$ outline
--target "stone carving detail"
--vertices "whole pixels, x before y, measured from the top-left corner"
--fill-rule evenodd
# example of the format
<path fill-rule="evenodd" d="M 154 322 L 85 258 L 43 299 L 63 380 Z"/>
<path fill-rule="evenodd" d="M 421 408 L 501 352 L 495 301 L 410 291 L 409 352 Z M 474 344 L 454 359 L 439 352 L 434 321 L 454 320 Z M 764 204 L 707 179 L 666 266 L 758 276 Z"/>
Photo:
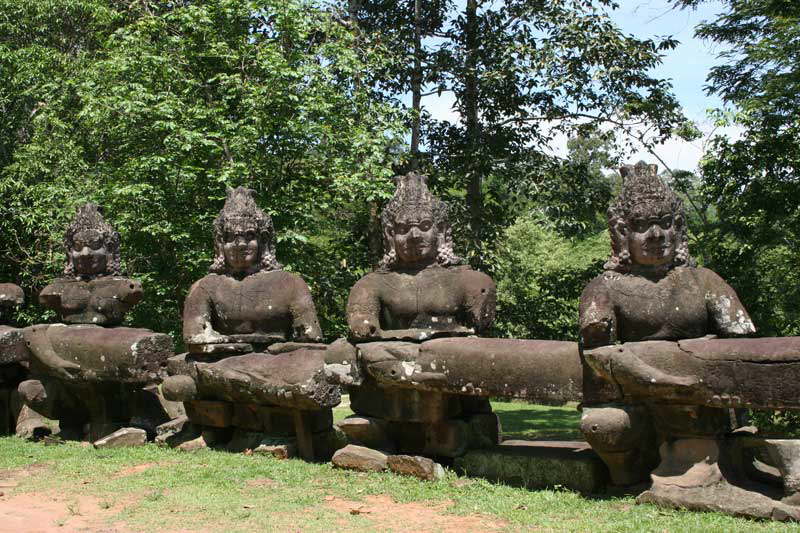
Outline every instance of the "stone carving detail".
<path fill-rule="evenodd" d="M 26 405 L 59 422 L 62 437 L 84 438 L 84 425 L 89 424 L 89 438 L 96 440 L 133 423 L 153 434 L 157 425 L 166 421 L 180 408 L 164 401 L 154 387 L 165 374 L 166 361 L 174 353 L 170 336 L 143 329 L 120 327 L 125 315 L 142 297 L 141 283 L 120 275 L 120 236 L 104 219 L 98 205 L 88 203 L 79 207 L 65 235 L 67 262 L 64 276 L 43 289 L 39 296 L 40 303 L 57 311 L 62 323 L 37 325 L 26 328 L 23 333 L 31 354 L 30 367 L 32 379 L 22 382 L 18 390 Z"/>
<path fill-rule="evenodd" d="M 230 190 L 224 206 L 214 223 L 214 259 L 209 274 L 192 285 L 185 301 L 183 315 L 183 335 L 189 353 L 176 356 L 170 363 L 170 376 L 162 387 L 169 398 L 185 402 L 191 426 L 186 431 L 186 447 L 197 447 L 197 438 L 208 444 L 209 428 L 216 428 L 215 443 L 236 447 L 245 431 L 258 441 L 249 447 L 254 450 L 264 437 L 289 437 L 296 440 L 301 455 L 308 460 L 332 455 L 328 445 L 332 432 L 329 410 L 340 402 L 340 387 L 329 383 L 325 368 L 326 345 L 320 344 L 322 334 L 309 288 L 299 276 L 283 270 L 275 257 L 273 224 L 270 217 L 256 206 L 253 190 L 240 187 Z M 313 420 L 330 420 L 320 426 Z"/>
<path fill-rule="evenodd" d="M 760 449 L 765 463 L 779 467 L 768 451 L 778 449 L 775 444 L 738 428 L 738 418 L 730 408 L 753 407 L 798 408 L 796 379 L 800 374 L 800 339 L 717 339 L 755 333 L 755 328 L 734 290 L 713 271 L 695 266 L 688 251 L 684 208 L 676 194 L 658 177 L 655 165 L 640 164 L 622 167 L 623 185 L 619 197 L 608 213 L 613 252 L 605 271 L 587 285 L 580 301 L 580 332 L 584 370 L 584 404 L 581 428 L 588 441 L 608 465 L 614 483 L 624 485 L 638 483 L 651 474 L 652 487 L 640 496 L 641 501 L 769 518 L 800 517 L 800 509 L 774 499 L 774 491 L 751 477 L 754 450 Z M 794 478 L 793 462 L 781 459 L 781 467 Z M 786 497 L 795 498 L 795 488 L 787 489 Z"/>
<path fill-rule="evenodd" d="M 416 455 L 458 457 L 471 448 L 491 448 L 499 443 L 500 425 L 488 402 L 489 395 L 513 396 L 534 400 L 555 402 L 574 399 L 580 389 L 580 367 L 576 343 L 473 338 L 489 329 L 495 316 L 496 288 L 491 278 L 464 265 L 453 249 L 452 231 L 446 205 L 429 192 L 426 177 L 413 172 L 396 178 L 397 191 L 381 216 L 385 253 L 377 270 L 358 281 L 351 290 L 347 310 L 350 338 L 356 344 L 350 359 L 351 376 L 339 382 L 350 387 L 351 407 L 357 415 L 339 425 L 352 442 L 388 451 Z"/>

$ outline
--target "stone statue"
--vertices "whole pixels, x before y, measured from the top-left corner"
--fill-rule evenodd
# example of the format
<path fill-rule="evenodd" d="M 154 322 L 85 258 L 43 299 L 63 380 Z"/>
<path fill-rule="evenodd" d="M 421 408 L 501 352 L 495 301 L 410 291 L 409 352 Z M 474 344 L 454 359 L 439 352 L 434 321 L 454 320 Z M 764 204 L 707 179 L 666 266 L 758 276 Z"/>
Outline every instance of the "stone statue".
<path fill-rule="evenodd" d="M 383 229 L 385 253 L 376 272 L 369 274 L 357 282 L 351 291 L 347 307 L 348 322 L 353 337 L 359 339 L 404 339 L 423 340 L 436 336 L 468 335 L 483 332 L 494 320 L 496 293 L 495 285 L 488 275 L 470 269 L 454 252 L 446 204 L 431 195 L 426 184 L 427 177 L 413 173 L 398 178 L 396 194 L 383 211 L 381 218 Z"/>
<path fill-rule="evenodd" d="M 796 515 L 796 511 L 759 493 L 738 489 L 736 484 L 747 477 L 739 451 L 745 440 L 729 441 L 739 431 L 740 417 L 730 408 L 753 407 L 796 407 L 794 387 L 786 379 L 800 374 L 800 339 L 724 339 L 754 333 L 756 329 L 734 290 L 710 269 L 696 267 L 688 251 L 686 219 L 681 199 L 657 176 L 657 166 L 641 163 L 620 168 L 624 183 L 618 199 L 608 212 L 613 253 L 603 272 L 586 286 L 580 300 L 580 335 L 584 365 L 584 398 L 581 428 L 587 440 L 608 466 L 614 483 L 622 485 L 636 484 L 652 473 L 653 487 L 639 498 L 643 501 L 767 517 L 773 514 Z M 758 448 L 751 437 L 747 449 Z"/>
<path fill-rule="evenodd" d="M 89 437 L 94 441 L 134 421 L 152 434 L 156 426 L 170 418 L 155 390 L 164 372 L 167 358 L 174 353 L 170 336 L 143 329 L 120 327 L 126 312 L 143 298 L 140 282 L 120 275 L 120 236 L 104 219 L 98 206 L 88 203 L 79 207 L 64 237 L 67 260 L 63 277 L 44 288 L 39 297 L 42 304 L 55 310 L 63 323 L 25 327 L 24 335 L 31 352 L 31 372 L 34 378 L 20 384 L 19 392 L 25 403 L 48 417 L 59 421 L 62 436 L 80 438 L 84 437 L 84 425 L 89 424 Z"/>
<path fill-rule="evenodd" d="M 170 365 L 172 375 L 163 386 L 168 397 L 185 402 L 189 419 L 204 434 L 189 442 L 194 446 L 229 440 L 229 447 L 257 447 L 264 437 L 285 436 L 282 432 L 295 436 L 301 453 L 307 459 L 314 459 L 313 440 L 324 441 L 331 429 L 331 407 L 340 403 L 339 387 L 327 383 L 324 368 L 326 345 L 320 344 L 322 334 L 309 288 L 298 275 L 285 271 L 275 257 L 272 219 L 255 204 L 254 191 L 239 187 L 229 190 L 225 205 L 214 223 L 214 260 L 207 275 L 192 286 L 184 303 L 183 332 L 188 354 L 177 356 Z M 316 456 L 325 456 L 322 445 Z"/>
<path fill-rule="evenodd" d="M 342 383 L 350 388 L 351 409 L 357 414 L 338 424 L 352 442 L 379 449 L 432 456 L 459 457 L 472 448 L 486 448 L 499 444 L 500 426 L 488 400 L 489 395 L 551 400 L 562 394 L 569 396 L 574 383 L 581 378 L 576 344 L 570 342 L 474 338 L 489 328 L 495 316 L 496 289 L 491 277 L 467 267 L 454 251 L 447 206 L 429 192 L 426 177 L 413 172 L 396 178 L 397 191 L 381 215 L 385 252 L 377 270 L 358 281 L 351 290 L 347 308 L 350 339 L 356 343 L 350 367 L 359 369 Z M 337 360 L 332 354 L 343 344 L 339 341 L 329 348 L 331 362 Z"/>

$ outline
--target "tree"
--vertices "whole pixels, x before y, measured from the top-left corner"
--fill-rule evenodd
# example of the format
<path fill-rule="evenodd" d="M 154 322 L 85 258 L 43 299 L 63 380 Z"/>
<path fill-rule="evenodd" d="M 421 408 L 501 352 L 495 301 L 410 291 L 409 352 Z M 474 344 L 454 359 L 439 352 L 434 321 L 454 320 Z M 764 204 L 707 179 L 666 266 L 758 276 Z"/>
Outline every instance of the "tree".
<path fill-rule="evenodd" d="M 28 1 L 0 0 L 0 99 L 5 119 L 0 129 L 0 187 L 4 200 L 0 213 L 0 243 L 3 279 L 19 281 L 32 295 L 59 272 L 62 265 L 61 235 L 77 203 L 91 200 L 105 206 L 108 220 L 122 233 L 124 267 L 143 282 L 147 296 L 131 318 L 134 323 L 161 331 L 178 332 L 181 304 L 189 284 L 204 274 L 211 257 L 211 222 L 223 203 L 226 186 L 245 185 L 256 189 L 264 207 L 272 213 L 278 233 L 278 255 L 286 267 L 305 275 L 313 290 L 326 332 L 333 335 L 344 331 L 342 312 L 348 289 L 369 266 L 362 235 L 368 220 L 366 202 L 386 197 L 391 191 L 388 147 L 396 143 L 402 120 L 377 90 L 357 86 L 358 77 L 384 65 L 383 48 L 355 33 L 314 2 L 302 0 L 212 0 L 200 3 L 118 2 L 102 0 Z M 33 306 L 28 320 L 42 320 L 42 310 Z"/>
<path fill-rule="evenodd" d="M 423 94 L 452 92 L 459 121 L 436 121 L 422 113 L 422 144 L 428 148 L 428 170 L 437 189 L 465 205 L 456 209 L 463 227 L 470 229 L 457 236 L 467 245 L 474 264 L 486 266 L 494 240 L 513 217 L 497 213 L 497 207 L 511 203 L 492 194 L 524 188 L 523 183 L 554 163 L 545 150 L 557 133 L 583 137 L 602 123 L 613 125 L 613 133 L 653 142 L 663 141 L 686 124 L 667 82 L 653 77 L 648 73 L 676 43 L 674 39 L 642 40 L 623 35 L 606 14 L 614 5 L 613 1 L 588 2 L 584 0 L 508 0 L 501 2 L 469 0 L 460 5 L 441 3 L 443 16 L 438 15 L 427 40 Z M 403 75 L 412 63 L 406 47 L 399 47 L 391 79 L 400 80 L 393 88 L 401 94 L 413 88 Z M 383 19 L 372 26 L 374 32 L 397 34 L 396 22 L 410 29 L 410 22 Z M 361 0 L 365 17 L 371 6 L 384 3 Z M 411 2 L 398 4 L 398 9 L 410 12 Z"/>
<path fill-rule="evenodd" d="M 800 314 L 796 310 L 796 302 L 800 295 L 795 267 L 800 261 L 800 143 L 800 125 L 797 120 L 797 110 L 800 106 L 800 6 L 795 2 L 772 0 L 727 0 L 724 11 L 714 20 L 696 27 L 696 36 L 715 42 L 723 47 L 718 57 L 721 63 L 710 70 L 706 91 L 720 96 L 728 108 L 715 113 L 718 124 L 736 127 L 742 131 L 741 137 L 734 140 L 724 136 L 715 136 L 701 163 L 702 193 L 706 202 L 717 207 L 718 236 L 705 252 L 707 263 L 731 281 L 750 311 L 761 335 L 799 334 Z M 703 0 L 679 0 L 675 5 L 691 8 L 701 4 Z"/>

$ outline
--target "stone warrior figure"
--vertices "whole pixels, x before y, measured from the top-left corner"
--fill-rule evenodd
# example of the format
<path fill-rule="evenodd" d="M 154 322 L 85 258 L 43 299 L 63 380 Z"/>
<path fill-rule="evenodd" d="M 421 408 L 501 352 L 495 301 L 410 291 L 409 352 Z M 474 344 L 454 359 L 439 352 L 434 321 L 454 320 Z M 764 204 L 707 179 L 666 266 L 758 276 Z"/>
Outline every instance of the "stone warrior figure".
<path fill-rule="evenodd" d="M 640 162 L 635 166 L 622 166 L 623 186 L 616 203 L 609 208 L 608 216 L 612 245 L 612 256 L 605 266 L 605 271 L 589 283 L 583 292 L 580 303 L 580 339 L 584 350 L 620 342 L 687 339 L 712 334 L 726 337 L 753 333 L 755 328 L 734 290 L 721 278 L 709 269 L 696 267 L 689 253 L 685 213 L 681 200 L 657 175 L 657 167 Z M 584 376 L 584 408 L 581 427 L 588 441 L 609 466 L 615 484 L 633 484 L 643 479 L 658 459 L 646 410 L 640 405 L 615 406 L 613 402 L 620 400 L 613 386 L 588 369 Z M 647 377 L 654 387 L 691 389 L 699 380 L 694 376 L 672 376 L 639 360 L 630 360 L 626 366 L 630 372 Z M 662 407 L 658 418 L 698 418 L 708 424 L 707 431 L 724 432 L 730 430 L 726 410 L 711 408 L 695 408 L 692 413 L 667 413 L 668 407 Z"/>
<path fill-rule="evenodd" d="M 432 196 L 426 185 L 427 176 L 411 173 L 399 178 L 395 195 L 385 208 L 381 216 L 385 253 L 376 272 L 369 274 L 357 282 L 351 291 L 348 303 L 348 322 L 353 337 L 359 339 L 403 339 L 424 340 L 433 336 L 466 335 L 480 333 L 489 327 L 494 320 L 496 293 L 494 282 L 486 274 L 472 270 L 455 254 L 446 204 Z"/>
<path fill-rule="evenodd" d="M 46 416 L 59 421 L 62 436 L 81 439 L 87 432 L 94 441 L 123 426 L 133 424 L 153 433 L 156 426 L 171 418 L 168 412 L 180 407 L 169 406 L 158 397 L 157 388 L 169 356 L 174 355 L 170 336 L 143 329 L 119 327 L 127 311 L 142 299 L 141 282 L 120 275 L 120 236 L 104 219 L 98 206 L 89 202 L 79 207 L 63 238 L 67 257 L 63 277 L 44 288 L 39 295 L 40 303 L 56 311 L 62 323 L 25 328 L 24 335 L 31 352 L 31 373 L 34 378 L 20 384 L 19 391 L 24 402 Z"/>
<path fill-rule="evenodd" d="M 298 275 L 285 271 L 275 257 L 272 219 L 256 205 L 253 190 L 238 187 L 229 191 L 224 207 L 214 222 L 214 260 L 207 275 L 192 286 L 185 301 L 183 315 L 183 336 L 189 353 L 178 356 L 170 362 L 171 377 L 163 385 L 168 398 L 184 401 L 192 427 L 174 436 L 170 442 L 187 448 L 227 442 L 229 449 L 257 448 L 265 437 L 296 437 L 300 453 L 307 459 L 320 458 L 326 454 L 325 446 L 333 428 L 331 407 L 340 403 L 339 387 L 326 383 L 324 368 L 325 348 L 314 304 L 308 286 Z M 185 439 L 194 432 L 202 434 L 190 440 Z"/>
<path fill-rule="evenodd" d="M 389 451 L 455 457 L 464 453 L 470 444 L 497 445 L 499 426 L 486 397 L 476 395 L 471 383 L 468 395 L 451 394 L 452 388 L 461 391 L 462 383 L 447 383 L 447 357 L 471 359 L 475 354 L 463 354 L 458 348 L 469 344 L 464 337 L 485 331 L 494 319 L 496 290 L 491 277 L 467 267 L 454 251 L 446 204 L 433 196 L 426 185 L 427 177 L 412 172 L 397 178 L 397 190 L 381 216 L 385 252 L 377 270 L 358 281 L 351 290 L 347 310 L 350 338 L 356 343 L 358 357 L 353 356 L 354 366 L 359 368 L 350 384 L 351 407 L 356 414 L 338 425 L 353 442 Z M 426 361 L 421 342 L 440 337 L 458 342 L 445 349 L 446 354 L 431 354 L 440 361 Z M 338 340 L 330 349 L 341 345 Z"/>

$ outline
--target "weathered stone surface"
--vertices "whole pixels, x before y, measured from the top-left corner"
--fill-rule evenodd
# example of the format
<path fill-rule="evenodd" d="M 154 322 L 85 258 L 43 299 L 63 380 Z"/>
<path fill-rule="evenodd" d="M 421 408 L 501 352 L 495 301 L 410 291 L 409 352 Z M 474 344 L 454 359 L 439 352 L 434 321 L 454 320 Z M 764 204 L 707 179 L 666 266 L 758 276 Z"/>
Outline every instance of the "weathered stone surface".
<path fill-rule="evenodd" d="M 296 441 L 290 440 L 281 441 L 276 439 L 264 439 L 252 450 L 254 454 L 267 455 L 271 456 L 277 459 L 288 459 L 298 457 L 298 453 Z"/>
<path fill-rule="evenodd" d="M 465 420 L 468 426 L 469 436 L 469 441 L 468 448 L 473 449 L 488 448 L 498 445 L 501 441 L 502 430 L 499 417 L 494 413 L 480 413 L 467 416 Z"/>
<path fill-rule="evenodd" d="M 39 414 L 26 405 L 22 405 L 17 416 L 15 432 L 16 436 L 23 439 L 37 441 L 51 434 L 52 430 L 45 419 Z"/>
<path fill-rule="evenodd" d="M 338 450 L 333 455 L 332 462 L 336 467 L 369 472 L 379 472 L 387 469 L 387 455 L 377 450 L 355 445 L 349 444 L 343 448 Z"/>
<path fill-rule="evenodd" d="M 31 372 L 37 375 L 45 375 L 73 381 L 106 381 L 144 383 L 160 380 L 164 376 L 167 359 L 174 354 L 171 336 L 147 330 L 123 327 L 110 328 L 88 325 L 73 325 L 53 324 L 49 325 L 38 325 L 24 328 L 23 333 L 31 352 Z"/>
<path fill-rule="evenodd" d="M 161 386 L 164 397 L 168 400 L 178 402 L 184 402 L 194 400 L 197 396 L 197 387 L 194 377 L 187 375 L 174 375 L 164 378 Z"/>
<path fill-rule="evenodd" d="M 234 409 L 232 403 L 225 401 L 203 400 L 184 401 L 184 405 L 188 418 L 195 424 L 217 428 L 226 428 L 232 425 Z"/>
<path fill-rule="evenodd" d="M 393 472 L 398 474 L 416 477 L 426 481 L 436 481 L 444 478 L 445 473 L 443 467 L 439 464 L 427 458 L 419 456 L 401 455 L 390 455 L 387 459 L 388 468 Z"/>
<path fill-rule="evenodd" d="M 198 363 L 198 392 L 204 396 L 211 396 L 237 403 L 252 403 L 267 404 L 302 409 L 316 409 L 333 407 L 340 402 L 341 394 L 339 387 L 328 383 L 325 377 L 324 366 L 324 351 L 299 349 L 292 352 L 273 355 L 258 353 L 228 357 L 216 363 Z"/>
<path fill-rule="evenodd" d="M 601 347 L 585 351 L 583 356 L 596 372 L 619 386 L 626 401 L 633 402 L 651 402 L 699 405 L 716 407 L 799 408 L 800 403 L 796 385 L 800 382 L 800 337 L 778 338 L 726 339 L 709 338 L 682 340 L 677 342 L 665 341 L 631 342 L 622 345 Z"/>
<path fill-rule="evenodd" d="M 55 310 L 58 314 L 61 321 L 68 324 L 89 324 L 105 326 L 117 326 L 121 324 L 126 313 L 142 299 L 143 291 L 141 282 L 126 277 L 110 276 L 87 280 L 71 278 L 58 279 L 43 289 L 39 296 L 40 303 Z"/>
<path fill-rule="evenodd" d="M 660 445 L 662 462 L 652 474 L 652 486 L 636 498 L 638 503 L 650 503 L 694 510 L 722 512 L 739 516 L 780 520 L 800 520 L 800 508 L 780 501 L 780 491 L 766 485 L 744 481 L 741 470 L 734 468 L 732 452 L 739 451 L 737 440 L 723 441 L 717 439 L 680 439 Z"/>
<path fill-rule="evenodd" d="M 22 330 L 20 329 L 7 326 L 0 326 L 0 365 L 4 365 L 23 362 L 28 360 L 29 352 L 24 340 Z"/>
<path fill-rule="evenodd" d="M 141 446 L 145 444 L 147 440 L 147 432 L 139 428 L 128 427 L 122 428 L 94 442 L 93 445 L 96 449 L 110 448 Z"/>
<path fill-rule="evenodd" d="M 351 408 L 355 413 L 393 421 L 418 422 L 434 422 L 458 416 L 461 411 L 461 404 L 456 396 L 433 391 L 418 390 L 405 388 L 379 388 L 372 379 L 364 381 L 361 386 L 352 388 L 350 392 Z"/>
<path fill-rule="evenodd" d="M 190 432 L 199 433 L 193 428 L 189 428 L 190 425 L 186 414 L 175 418 L 156 427 L 156 435 L 155 440 L 156 444 L 174 447 L 182 442 L 196 438 L 197 434 L 194 434 L 190 439 L 186 434 Z"/>
<path fill-rule="evenodd" d="M 387 422 L 383 419 L 356 415 L 352 415 L 338 422 L 336 426 L 345 433 L 349 442 L 355 444 L 375 449 L 392 450 L 394 446 L 387 433 Z"/>
<path fill-rule="evenodd" d="M 602 490 L 607 483 L 608 473 L 603 463 L 586 443 L 557 441 L 529 441 L 509 440 L 494 448 L 481 450 L 471 450 L 455 460 L 454 467 L 470 476 L 481 477 L 511 485 L 535 489 L 562 487 L 582 493 L 594 493 Z"/>

